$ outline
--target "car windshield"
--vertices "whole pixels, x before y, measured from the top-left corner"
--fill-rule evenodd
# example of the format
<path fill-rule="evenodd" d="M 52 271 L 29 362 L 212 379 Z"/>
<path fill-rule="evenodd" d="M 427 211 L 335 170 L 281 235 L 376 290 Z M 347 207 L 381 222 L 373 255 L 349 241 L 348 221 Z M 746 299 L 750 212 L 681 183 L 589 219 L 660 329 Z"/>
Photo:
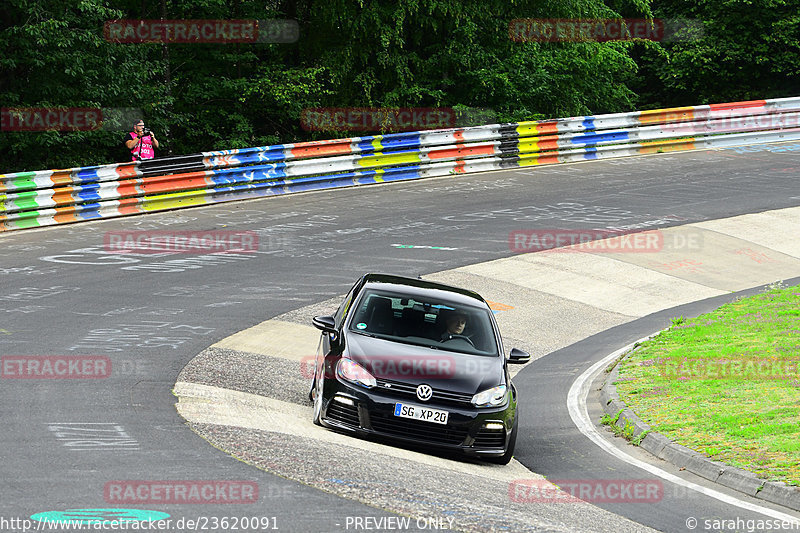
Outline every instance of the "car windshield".
<path fill-rule="evenodd" d="M 424 346 L 437 349 L 489 356 L 498 356 L 498 349 L 489 310 L 437 299 L 420 299 L 387 292 L 369 289 L 364 292 L 349 326 L 349 330 L 359 334 L 377 337 L 407 344 Z"/>

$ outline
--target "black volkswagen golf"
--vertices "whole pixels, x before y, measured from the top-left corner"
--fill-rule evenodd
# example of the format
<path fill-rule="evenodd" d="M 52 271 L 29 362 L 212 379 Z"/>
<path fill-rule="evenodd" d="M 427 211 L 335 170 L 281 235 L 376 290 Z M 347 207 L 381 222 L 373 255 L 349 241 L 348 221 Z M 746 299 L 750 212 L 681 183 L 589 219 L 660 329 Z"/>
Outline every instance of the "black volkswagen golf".
<path fill-rule="evenodd" d="M 518 425 L 516 392 L 509 377 L 507 364 L 522 364 L 531 360 L 528 353 L 513 348 L 506 359 L 498 328 L 488 304 L 475 292 L 438 283 L 384 274 L 366 274 L 355 283 L 334 315 L 313 317 L 313 324 L 323 332 L 316 359 L 314 379 L 310 396 L 314 406 L 314 423 L 355 434 L 385 437 L 417 445 L 461 452 L 492 462 L 507 464 L 513 455 Z"/>

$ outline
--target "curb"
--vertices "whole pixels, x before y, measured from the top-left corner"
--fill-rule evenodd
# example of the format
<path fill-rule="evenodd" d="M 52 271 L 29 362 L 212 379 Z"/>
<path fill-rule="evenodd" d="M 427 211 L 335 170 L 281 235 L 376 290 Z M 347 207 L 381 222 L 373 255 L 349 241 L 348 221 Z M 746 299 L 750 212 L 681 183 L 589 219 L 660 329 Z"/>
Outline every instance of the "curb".
<path fill-rule="evenodd" d="M 780 482 L 773 482 L 758 478 L 751 472 L 712 460 L 689 448 L 676 443 L 659 433 L 652 431 L 651 427 L 640 419 L 619 397 L 615 384 L 619 379 L 617 362 L 632 353 L 630 351 L 614 363 L 614 368 L 606 376 L 600 391 L 600 399 L 604 413 L 613 417 L 619 415 L 616 425 L 621 428 L 632 424 L 634 438 L 646 433 L 639 446 L 654 456 L 713 482 L 738 491 L 753 497 L 795 510 L 800 511 L 800 487 L 796 487 Z"/>

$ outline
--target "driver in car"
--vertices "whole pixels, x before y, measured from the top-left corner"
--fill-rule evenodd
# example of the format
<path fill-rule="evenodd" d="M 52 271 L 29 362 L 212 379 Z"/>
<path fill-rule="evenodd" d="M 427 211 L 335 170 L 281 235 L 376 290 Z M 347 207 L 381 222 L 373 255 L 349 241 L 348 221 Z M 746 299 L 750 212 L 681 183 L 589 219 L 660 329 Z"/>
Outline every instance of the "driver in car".
<path fill-rule="evenodd" d="M 467 316 L 465 313 L 458 311 L 453 311 L 445 317 L 446 330 L 442 333 L 441 340 L 443 342 L 451 339 L 455 336 L 463 336 L 467 321 Z"/>

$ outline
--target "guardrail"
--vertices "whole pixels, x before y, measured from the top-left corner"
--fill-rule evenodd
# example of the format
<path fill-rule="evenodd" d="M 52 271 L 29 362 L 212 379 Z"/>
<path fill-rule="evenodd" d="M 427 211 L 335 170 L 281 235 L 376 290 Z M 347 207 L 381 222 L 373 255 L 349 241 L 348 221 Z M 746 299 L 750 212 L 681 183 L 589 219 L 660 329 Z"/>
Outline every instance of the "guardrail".
<path fill-rule="evenodd" d="M 800 139 L 800 97 L 795 97 L 612 114 L 361 137 L 211 152 L 153 160 L 59 170 L 48 170 L 0 175 L 0 231 L 29 228 L 202 205 L 235 200 L 313 190 L 412 179 L 670 151 L 689 150 Z"/>

